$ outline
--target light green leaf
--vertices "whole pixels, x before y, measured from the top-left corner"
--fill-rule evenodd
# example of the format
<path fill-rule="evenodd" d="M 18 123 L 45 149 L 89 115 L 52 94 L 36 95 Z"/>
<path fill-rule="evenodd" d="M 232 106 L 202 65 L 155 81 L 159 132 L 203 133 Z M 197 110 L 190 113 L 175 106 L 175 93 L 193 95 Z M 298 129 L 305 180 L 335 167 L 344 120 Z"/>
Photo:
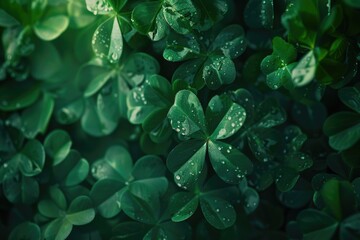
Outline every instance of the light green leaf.
<path fill-rule="evenodd" d="M 120 146 L 111 146 L 106 152 L 105 156 L 101 159 L 94 162 L 92 166 L 91 172 L 94 178 L 98 179 L 102 179 L 109 178 L 122 181 L 122 182 L 126 182 L 132 178 L 131 173 L 133 166 L 132 158 L 128 151 L 124 147 Z"/>
<path fill-rule="evenodd" d="M 67 16 L 63 15 L 56 15 L 58 16 L 53 16 L 46 19 L 41 20 L 34 25 L 34 30 L 38 37 L 42 39 L 42 40 L 49 41 L 53 40 L 59 37 L 67 28 L 69 24 L 69 20 Z"/>
<path fill-rule="evenodd" d="M 92 202 L 90 198 L 86 196 L 80 196 L 78 197 L 72 201 L 66 214 L 66 219 L 71 223 L 74 225 L 84 225 L 90 222 L 94 219 L 95 215 L 95 212 L 92 206 Z"/>
<path fill-rule="evenodd" d="M 44 231 L 44 235 L 45 239 L 50 240 L 63 240 L 67 238 L 70 234 L 72 230 L 73 226 L 66 218 L 58 218 L 54 220 L 47 225 Z"/>
<path fill-rule="evenodd" d="M 108 14 L 113 10 L 111 6 L 108 2 L 107 0 L 85 0 L 87 10 L 91 12 L 95 15 L 104 15 Z"/>
<path fill-rule="evenodd" d="M 313 51 L 309 51 L 299 62 L 296 66 L 292 71 L 292 80 L 294 84 L 294 85 L 299 87 L 307 85 L 309 83 L 314 79 L 316 71 L 316 63 L 317 63 L 314 52 Z"/>
<path fill-rule="evenodd" d="M 101 24 L 96 30 L 93 36 L 92 41 L 92 47 L 96 55 L 101 58 L 106 58 L 112 63 L 118 62 L 122 54 L 123 50 L 123 38 L 118 19 L 117 17 L 112 17 Z"/>
<path fill-rule="evenodd" d="M 46 153 L 53 159 L 53 165 L 57 165 L 57 164 L 61 163 L 62 159 L 63 161 L 70 151 L 72 144 L 72 142 L 68 133 L 62 130 L 54 130 L 48 135 L 47 136 L 44 142 L 44 145 Z"/>
<path fill-rule="evenodd" d="M 55 177 L 58 181 L 59 182 L 66 186 L 74 186 L 84 181 L 88 174 L 89 170 L 89 165 L 87 161 L 85 159 L 81 158 L 81 156 L 77 151 L 73 150 L 71 150 L 65 159 L 60 163 L 54 166 L 53 165 L 53 170 Z"/>

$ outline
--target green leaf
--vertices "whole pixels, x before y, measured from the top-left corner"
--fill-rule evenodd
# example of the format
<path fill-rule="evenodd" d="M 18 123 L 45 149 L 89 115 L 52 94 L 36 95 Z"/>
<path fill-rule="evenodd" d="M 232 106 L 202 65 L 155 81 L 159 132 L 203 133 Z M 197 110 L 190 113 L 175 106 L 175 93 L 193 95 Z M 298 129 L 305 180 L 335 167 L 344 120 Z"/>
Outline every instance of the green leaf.
<path fill-rule="evenodd" d="M 354 0 L 344 0 L 345 3 L 350 6 L 356 8 L 360 8 L 360 3 L 358 1 Z"/>
<path fill-rule="evenodd" d="M 191 0 L 184 0 L 180 1 L 174 0 L 165 0 L 163 4 L 163 9 L 164 18 L 173 29 L 177 32 L 181 34 L 186 34 L 190 32 L 190 31 L 195 25 L 198 21 L 199 18 L 196 7 L 193 4 Z"/>
<path fill-rule="evenodd" d="M 114 131 L 117 126 L 118 122 L 118 117 L 117 98 L 114 94 L 110 94 L 106 96 L 99 94 L 96 100 L 92 98 L 88 99 L 86 102 L 85 112 L 83 114 L 81 120 L 82 129 L 87 133 L 93 136 L 99 136 L 108 135 Z"/>
<path fill-rule="evenodd" d="M 53 167 L 53 172 L 55 176 L 59 183 L 61 183 L 66 186 L 74 186 L 84 181 L 88 174 L 89 170 L 89 165 L 87 161 L 81 157 L 81 156 L 77 151 L 73 150 L 71 150 L 65 159 L 60 163 L 54 166 Z"/>
<path fill-rule="evenodd" d="M 177 185 L 182 188 L 186 189 L 193 186 L 198 180 L 201 174 L 204 169 L 206 150 L 207 145 L 204 141 L 200 140 L 191 140 L 178 144 L 169 154 L 167 160 L 167 166 L 170 171 L 174 174 L 174 180 Z"/>
<path fill-rule="evenodd" d="M 35 140 L 29 140 L 19 154 L 17 154 L 14 158 L 14 160 L 18 162 L 19 166 L 19 169 L 24 176 L 33 176 L 38 175 L 42 171 L 45 161 L 45 152 L 43 147 L 39 141 Z"/>
<path fill-rule="evenodd" d="M 69 24 L 69 20 L 67 16 L 63 15 L 56 15 L 58 16 L 54 16 L 44 19 L 41 20 L 34 25 L 34 30 L 38 37 L 45 41 L 50 41 L 55 39 L 59 37 L 67 28 Z"/>
<path fill-rule="evenodd" d="M 168 115 L 169 120 L 171 125 L 174 130 L 184 136 L 190 136 L 196 133 L 200 132 L 200 134 L 204 134 L 206 130 L 205 127 L 205 119 L 203 109 L 196 95 L 192 92 L 188 90 L 181 90 L 176 94 L 175 101 L 174 105 L 170 109 Z"/>
<path fill-rule="evenodd" d="M 13 27 L 20 24 L 17 19 L 16 19 L 12 16 L 8 14 L 5 10 L 1 9 L 0 10 L 0 26 L 3 27 Z"/>
<path fill-rule="evenodd" d="M 200 54 L 200 46 L 195 36 L 191 35 L 170 34 L 167 38 L 167 45 L 163 53 L 163 56 L 166 60 L 175 62 L 180 61 L 182 61 L 193 58 L 197 58 L 195 57 Z"/>
<path fill-rule="evenodd" d="M 53 159 L 53 165 L 56 165 L 62 162 L 66 157 L 69 153 L 72 145 L 72 142 L 68 133 L 62 130 L 55 130 L 48 134 L 47 136 L 44 143 L 45 150 L 48 155 Z"/>
<path fill-rule="evenodd" d="M 229 144 L 218 141 L 208 141 L 208 149 L 210 160 L 215 171 L 220 178 L 224 181 L 228 183 L 235 184 L 240 182 L 247 174 L 251 173 L 253 166 L 251 161 L 242 153 L 238 150 L 234 148 Z"/>
<path fill-rule="evenodd" d="M 360 223 L 360 214 L 358 213 L 347 218 L 343 221 L 341 222 L 340 227 L 340 238 L 343 240 L 347 239 L 351 240 L 350 239 L 356 240 L 354 239 L 359 239 L 360 235 L 360 232 L 358 227 Z"/>
<path fill-rule="evenodd" d="M 358 113 L 360 113 L 360 93 L 358 85 L 357 87 L 346 87 L 339 90 L 338 92 L 340 100 L 347 106 Z"/>
<path fill-rule="evenodd" d="M 198 22 L 200 23 L 199 26 L 195 26 L 198 28 L 203 31 L 207 30 L 221 20 L 228 11 L 228 4 L 226 1 L 220 0 L 207 1 L 203 0 L 196 0 L 192 2 L 194 3 L 198 10 L 199 8 L 198 14 L 200 14 L 200 18 Z"/>
<path fill-rule="evenodd" d="M 153 155 L 146 155 L 137 160 L 132 170 L 131 175 L 136 179 L 141 180 L 139 179 L 144 179 L 162 177 L 165 175 L 166 171 L 166 167 L 165 167 L 162 159 L 157 156 Z"/>
<path fill-rule="evenodd" d="M 152 112 L 161 109 L 170 108 L 173 97 L 172 94 L 171 86 L 168 80 L 158 75 L 152 75 L 150 79 L 141 86 L 131 90 L 127 97 L 128 113 L 128 118 L 131 123 L 135 124 L 139 124 L 143 123 Z"/>
<path fill-rule="evenodd" d="M 123 50 L 123 40 L 122 33 L 120 28 L 119 21 L 117 17 L 112 17 L 104 22 L 100 25 L 99 25 L 94 34 L 92 40 L 92 47 L 97 57 L 108 59 L 112 63 L 118 62 L 122 54 Z"/>
<path fill-rule="evenodd" d="M 179 66 L 175 71 L 172 78 L 173 81 L 178 80 L 178 79 L 183 80 L 190 84 L 190 85 L 196 89 L 200 89 L 204 87 L 205 83 L 203 75 L 206 58 L 199 58 L 201 59 L 196 59 L 189 61 L 186 62 Z"/>
<path fill-rule="evenodd" d="M 38 84 L 31 83 L 27 81 L 19 83 L 15 81 L 11 81 L 1 85 L 0 92 L 0 110 L 5 111 L 12 111 L 26 107 L 27 107 L 34 103 L 38 98 L 40 94 L 40 89 Z"/>
<path fill-rule="evenodd" d="M 250 0 L 247 4 L 244 11 L 244 19 L 246 24 L 251 28 L 257 29 L 258 28 L 272 29 L 273 27 L 274 15 L 274 7 L 273 0 Z"/>
<path fill-rule="evenodd" d="M 283 85 L 289 85 L 291 78 L 291 71 L 295 65 L 291 64 L 296 60 L 297 52 L 294 46 L 286 42 L 280 37 L 275 37 L 272 42 L 273 46 L 273 53 L 262 60 L 261 65 L 261 69 L 263 73 L 267 75 L 267 83 L 270 88 L 275 89 L 279 88 Z"/>
<path fill-rule="evenodd" d="M 108 0 L 85 0 L 87 10 L 91 12 L 95 15 L 105 15 L 110 13 L 113 9 Z"/>
<path fill-rule="evenodd" d="M 272 98 L 271 98 L 260 103 L 255 110 L 256 110 L 256 119 L 255 119 L 257 127 L 268 128 L 269 128 L 280 125 L 286 121 L 286 114 L 285 110 L 281 107 L 278 101 Z"/>
<path fill-rule="evenodd" d="M 95 215 L 95 212 L 92 206 L 92 202 L 90 198 L 86 196 L 80 196 L 72 201 L 66 214 L 66 218 L 71 224 L 76 225 L 84 225 L 90 222 L 94 219 Z"/>
<path fill-rule="evenodd" d="M 48 93 L 44 93 L 41 99 L 40 99 L 32 105 L 22 112 L 21 116 L 22 122 L 23 132 L 25 136 L 29 138 L 33 138 L 39 133 L 45 133 L 53 111 L 54 105 L 54 99 Z"/>
<path fill-rule="evenodd" d="M 40 190 L 39 189 L 39 185 L 37 181 L 35 179 L 28 177 L 23 176 L 19 174 L 14 174 L 10 175 L 7 175 L 3 181 L 3 189 L 5 197 L 12 203 L 33 204 L 38 198 Z"/>
<path fill-rule="evenodd" d="M 316 66 L 317 62 L 315 56 L 314 51 L 309 51 L 306 55 L 302 57 L 302 58 L 292 71 L 291 76 L 292 76 L 292 80 L 295 86 L 299 87 L 304 86 L 308 84 L 314 79 L 316 70 Z"/>
<path fill-rule="evenodd" d="M 331 179 L 325 183 L 320 191 L 322 199 L 325 205 L 325 211 L 327 211 L 334 217 L 339 220 L 343 219 L 352 214 L 355 210 L 357 206 L 356 198 L 354 192 L 353 186 L 349 182 L 345 181 L 340 181 L 335 179 Z"/>
<path fill-rule="evenodd" d="M 204 66 L 202 70 L 202 77 L 204 80 L 209 89 L 214 90 L 218 89 L 221 85 L 229 84 L 233 82 L 235 80 L 236 76 L 236 70 L 234 62 L 229 58 L 224 56 L 214 55 L 209 57 L 208 57 L 206 61 L 204 62 Z"/>
<path fill-rule="evenodd" d="M 294 188 L 289 191 L 285 192 L 280 192 L 278 193 L 278 197 L 281 203 L 287 207 L 297 209 L 302 207 L 309 203 L 312 198 L 313 194 L 313 191 L 310 184 L 306 181 L 301 178 L 300 178 L 296 185 L 295 184 Z"/>
<path fill-rule="evenodd" d="M 121 198 L 124 191 L 121 191 L 125 185 L 119 181 L 111 179 L 105 179 L 98 180 L 93 186 L 90 192 L 90 196 L 98 210 L 100 215 L 105 218 L 111 218 L 117 215 L 121 210 Z"/>
<path fill-rule="evenodd" d="M 122 222 L 118 224 L 113 228 L 113 230 L 114 236 L 118 238 L 118 239 L 133 240 L 142 239 L 147 232 L 149 231 L 150 227 L 151 226 L 138 222 Z"/>
<path fill-rule="evenodd" d="M 324 133 L 329 137 L 329 145 L 336 150 L 340 151 L 345 150 L 349 148 L 359 141 L 360 137 L 360 118 L 359 114 L 351 112 L 337 112 L 329 117 L 325 122 L 323 128 Z"/>
<path fill-rule="evenodd" d="M 58 218 L 54 220 L 47 225 L 44 231 L 44 235 L 45 239 L 54 240 L 66 239 L 70 234 L 72 230 L 73 226 L 66 218 Z"/>
<path fill-rule="evenodd" d="M 131 17 L 132 22 L 135 28 L 141 33 L 149 36 L 153 41 L 157 41 L 165 37 L 166 32 L 167 28 L 163 14 L 161 10 L 162 8 L 162 1 L 155 1 L 153 2 L 144 2 L 137 4 L 133 10 Z"/>
<path fill-rule="evenodd" d="M 158 216 L 159 207 L 159 202 L 158 195 L 154 194 L 146 185 L 139 184 L 137 185 L 133 185 L 133 189 L 124 193 L 122 197 L 122 208 L 125 214 L 131 218 L 137 221 L 148 224 L 154 224 Z"/>
<path fill-rule="evenodd" d="M 31 75 L 36 79 L 47 81 L 54 81 L 56 74 L 60 71 L 64 64 L 61 57 L 60 53 L 52 42 L 45 42 L 38 40 L 35 43 L 35 48 L 30 57 L 30 61 Z"/>
<path fill-rule="evenodd" d="M 175 222 L 180 222 L 185 220 L 191 217 L 195 212 L 198 206 L 199 202 L 198 197 L 192 193 L 182 192 L 178 192 L 173 195 L 170 200 L 169 205 L 170 211 L 172 215 L 171 220 Z"/>
<path fill-rule="evenodd" d="M 286 192 L 291 190 L 296 184 L 299 178 L 300 177 L 298 172 L 294 169 L 286 166 L 281 166 L 277 168 L 275 172 L 275 183 L 278 190 L 282 192 Z"/>
<path fill-rule="evenodd" d="M 206 110 L 206 119 L 208 123 L 208 129 L 211 134 L 210 138 L 215 140 L 224 139 L 231 137 L 234 134 L 241 128 L 244 123 L 246 119 L 246 114 L 245 109 L 240 106 L 232 101 L 228 96 L 224 95 L 220 96 L 216 95 L 210 101 Z"/>
<path fill-rule="evenodd" d="M 239 25 L 230 25 L 225 28 L 217 35 L 210 48 L 210 51 L 222 53 L 225 56 L 231 59 L 237 58 L 238 57 L 245 51 L 246 47 L 246 43 L 245 34 L 243 28 Z"/>
<path fill-rule="evenodd" d="M 299 213 L 297 221 L 301 230 L 303 233 L 303 239 L 306 240 L 315 239 L 319 239 L 330 240 L 333 236 L 338 227 L 338 222 L 334 219 L 324 213 L 314 209 L 307 209 Z"/>
<path fill-rule="evenodd" d="M 11 232 L 8 239 L 11 240 L 41 240 L 41 232 L 40 228 L 37 224 L 30 222 L 25 222 L 16 226 Z"/>
<path fill-rule="evenodd" d="M 158 73 L 160 69 L 160 67 L 158 61 L 153 57 L 152 56 L 145 53 L 140 52 L 136 52 L 136 53 L 130 55 L 123 64 L 124 64 L 124 66 L 121 72 L 122 73 L 122 77 L 126 79 L 127 83 L 128 83 L 133 87 L 137 86 L 142 83 L 146 80 L 151 78 L 151 76 Z"/>
<path fill-rule="evenodd" d="M 210 196 L 206 196 L 208 197 L 201 198 L 200 203 L 201 208 L 205 218 L 211 225 L 217 229 L 223 229 L 227 228 L 231 226 L 235 223 L 236 219 L 236 213 L 232 205 L 230 204 L 226 201 L 220 198 Z"/>
<path fill-rule="evenodd" d="M 128 151 L 124 147 L 120 146 L 111 146 L 106 152 L 105 157 L 96 161 L 92 164 L 91 172 L 94 178 L 98 179 L 102 179 L 109 178 L 122 181 L 122 182 L 126 182 L 132 178 L 131 171 L 133 167 L 133 164 L 131 156 Z"/>
<path fill-rule="evenodd" d="M 106 69 L 106 71 L 104 68 L 104 72 L 98 75 L 90 81 L 90 82 L 87 86 L 84 92 L 84 96 L 87 97 L 89 97 L 93 95 L 99 91 L 111 78 L 114 74 L 113 72 Z"/>

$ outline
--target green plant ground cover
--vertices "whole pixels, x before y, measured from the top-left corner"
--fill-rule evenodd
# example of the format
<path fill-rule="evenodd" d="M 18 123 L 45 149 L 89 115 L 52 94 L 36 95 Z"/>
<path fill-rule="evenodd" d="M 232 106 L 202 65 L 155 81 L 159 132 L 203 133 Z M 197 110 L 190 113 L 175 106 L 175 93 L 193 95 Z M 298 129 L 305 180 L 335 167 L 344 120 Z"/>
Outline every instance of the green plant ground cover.
<path fill-rule="evenodd" d="M 189 239 L 226 240 L 315 240 L 360 240 L 360 86 L 358 68 L 360 57 L 360 0 L 38 0 L 0 0 L 0 239 L 21 240 L 121 240 L 185 240 Z"/>

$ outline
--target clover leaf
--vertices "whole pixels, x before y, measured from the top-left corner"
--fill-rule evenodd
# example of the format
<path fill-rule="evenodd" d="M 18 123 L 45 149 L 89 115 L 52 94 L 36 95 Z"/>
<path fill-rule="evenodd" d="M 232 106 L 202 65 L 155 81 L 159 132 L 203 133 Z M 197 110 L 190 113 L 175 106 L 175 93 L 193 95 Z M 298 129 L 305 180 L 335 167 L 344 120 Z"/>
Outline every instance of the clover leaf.
<path fill-rule="evenodd" d="M 122 117 L 126 118 L 127 110 L 126 101 L 127 95 L 130 90 L 146 81 L 152 75 L 158 73 L 159 69 L 158 62 L 147 54 L 138 52 L 129 56 L 126 60 L 122 60 L 118 65 L 104 63 L 97 59 L 91 61 L 83 66 L 78 73 L 77 80 L 84 92 L 85 102 L 85 111 L 81 119 L 83 129 L 88 133 L 95 136 L 107 135 L 113 132 L 118 125 L 118 120 Z"/>
<path fill-rule="evenodd" d="M 170 211 L 172 215 L 172 221 L 177 222 L 183 221 L 191 217 L 197 209 L 199 205 L 206 220 L 214 227 L 218 229 L 224 229 L 234 225 L 236 218 L 235 210 L 229 201 L 235 196 L 239 195 L 239 192 L 236 187 L 228 185 L 223 182 L 217 177 L 213 177 L 204 184 L 204 177 L 188 192 L 178 192 L 172 195 L 169 205 Z"/>
<path fill-rule="evenodd" d="M 292 77 L 291 74 L 295 64 L 297 53 L 295 48 L 290 44 L 286 42 L 280 37 L 275 37 L 272 42 L 273 46 L 273 52 L 270 56 L 265 57 L 261 63 L 261 69 L 263 73 L 267 75 L 266 78 L 267 83 L 270 88 L 276 89 L 284 85 L 291 88 L 291 81 Z"/>
<path fill-rule="evenodd" d="M 126 14 L 122 14 L 121 10 L 122 11 L 127 1 L 98 0 L 86 0 L 87 9 L 95 15 L 99 14 L 106 16 L 106 20 L 101 23 L 97 28 L 94 33 L 92 40 L 92 47 L 96 56 L 100 58 L 108 60 L 111 63 L 117 63 L 122 55 L 123 49 L 123 34 L 129 31 L 129 27 L 130 21 L 127 17 Z"/>
<path fill-rule="evenodd" d="M 90 195 L 101 215 L 106 218 L 110 218 L 115 216 L 123 209 L 126 214 L 133 216 L 131 212 L 136 210 L 135 206 L 127 204 L 128 198 L 124 198 L 124 196 L 132 197 L 129 191 L 138 191 L 141 189 L 149 191 L 149 195 L 160 195 L 164 194 L 167 188 L 167 181 L 164 177 L 165 168 L 161 160 L 157 157 L 153 155 L 148 155 L 141 158 L 133 165 L 132 159 L 128 152 L 124 147 L 118 146 L 113 146 L 107 150 L 105 157 L 93 163 L 91 173 L 98 180 L 93 186 L 91 190 Z M 137 196 L 142 198 L 146 196 Z M 130 210 L 130 208 L 134 208 L 134 210 Z M 144 194 L 140 192 L 139 194 Z"/>
<path fill-rule="evenodd" d="M 90 198 L 86 196 L 80 196 L 71 201 L 69 205 L 63 192 L 59 188 L 55 187 L 51 187 L 49 190 L 49 197 L 42 200 L 38 203 L 38 210 L 40 214 L 46 218 L 48 223 L 43 229 L 43 234 L 46 239 L 66 239 L 71 232 L 73 228 L 73 226 L 84 225 L 90 222 L 94 219 L 95 215 L 95 210 L 93 209 L 92 202 Z"/>
<path fill-rule="evenodd" d="M 339 91 L 339 96 L 341 101 L 355 112 L 346 111 L 338 112 L 328 117 L 325 122 L 323 128 L 324 132 L 329 138 L 329 142 L 330 146 L 336 150 L 340 151 L 348 149 L 354 145 L 359 141 L 360 137 L 360 128 L 359 101 L 359 95 L 357 94 L 359 91 L 359 87 L 358 86 L 354 87 L 350 87 L 344 88 Z"/>
<path fill-rule="evenodd" d="M 188 0 L 180 1 L 170 0 L 161 1 L 143 2 L 137 5 L 133 10 L 131 19 L 135 28 L 141 33 L 146 35 L 150 37 L 153 41 L 157 41 L 165 37 L 167 31 L 168 25 L 177 32 L 181 34 L 186 34 L 190 32 L 193 27 L 195 27 L 194 23 L 198 21 L 199 15 L 197 10 L 195 6 L 192 1 Z"/>
<path fill-rule="evenodd" d="M 236 69 L 232 59 L 239 57 L 245 50 L 246 44 L 243 28 L 239 25 L 230 25 L 220 31 L 214 39 L 209 38 L 206 45 L 198 43 L 203 39 L 203 35 L 199 37 L 194 35 L 184 36 L 170 36 L 167 40 L 167 46 L 163 53 L 164 58 L 169 61 L 182 61 L 190 59 L 190 60 L 180 65 L 174 73 L 173 80 L 180 79 L 185 80 L 193 87 L 197 89 L 203 88 L 205 83 L 212 90 L 218 89 L 222 85 L 231 83 L 235 80 L 236 74 Z"/>
<path fill-rule="evenodd" d="M 167 161 L 167 165 L 169 169 L 175 175 L 174 179 L 178 186 L 185 189 L 196 183 L 205 166 L 205 156 L 207 151 L 213 167 L 219 177 L 223 180 L 230 183 L 236 183 L 252 170 L 252 162 L 242 153 L 225 142 L 219 141 L 230 137 L 237 132 L 245 121 L 246 117 L 246 113 L 244 109 L 237 104 L 232 102 L 227 95 L 213 97 L 210 101 L 205 115 L 198 99 L 195 94 L 188 90 L 182 90 L 176 94 L 175 101 L 168 114 L 172 128 L 179 133 L 179 135 L 193 139 L 178 144 L 169 154 Z"/>

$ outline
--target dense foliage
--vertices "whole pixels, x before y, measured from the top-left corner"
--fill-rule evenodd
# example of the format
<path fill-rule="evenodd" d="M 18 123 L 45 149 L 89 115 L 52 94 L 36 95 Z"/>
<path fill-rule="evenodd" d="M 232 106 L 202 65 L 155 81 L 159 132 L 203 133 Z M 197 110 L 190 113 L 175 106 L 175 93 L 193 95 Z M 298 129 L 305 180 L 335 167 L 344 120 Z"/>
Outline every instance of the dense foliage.
<path fill-rule="evenodd" d="M 106 239 L 225 239 L 294 239 L 345 240 L 360 239 L 360 86 L 358 68 L 360 57 L 360 0 L 31 0 L 0 0 L 0 64 L 0 221 L 1 239 L 19 240 Z"/>

